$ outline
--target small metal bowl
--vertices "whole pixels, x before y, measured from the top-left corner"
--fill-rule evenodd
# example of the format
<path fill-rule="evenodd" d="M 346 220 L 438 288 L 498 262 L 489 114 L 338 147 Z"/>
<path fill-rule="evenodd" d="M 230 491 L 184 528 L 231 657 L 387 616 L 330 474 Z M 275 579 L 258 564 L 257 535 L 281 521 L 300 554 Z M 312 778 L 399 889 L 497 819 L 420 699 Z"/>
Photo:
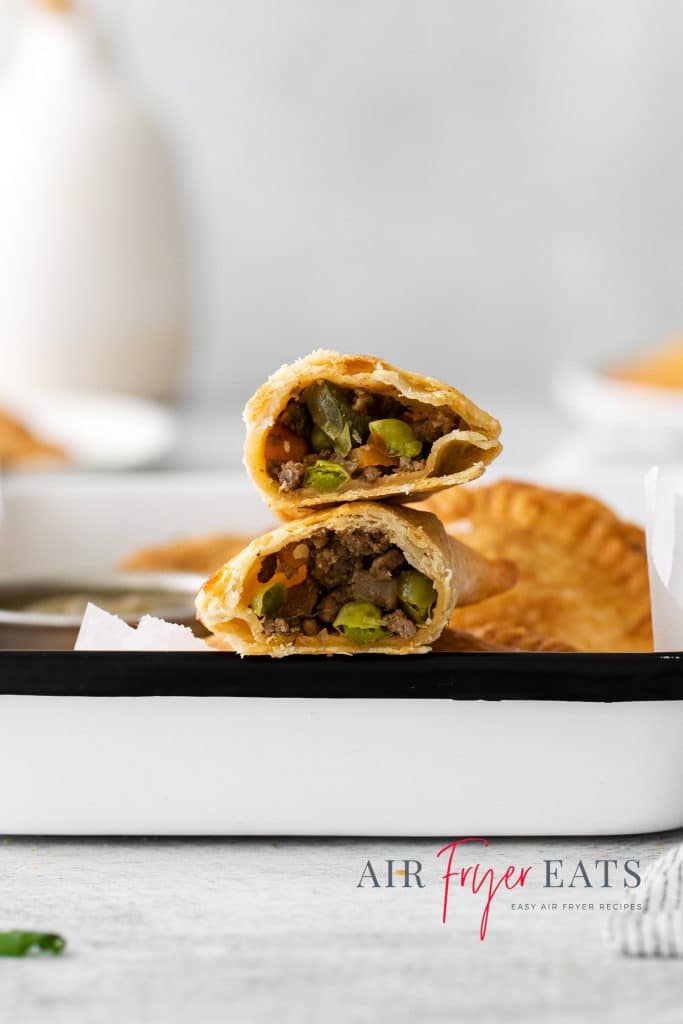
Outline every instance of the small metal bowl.
<path fill-rule="evenodd" d="M 205 635 L 195 618 L 194 598 L 204 580 L 203 576 L 187 573 L 115 573 L 55 578 L 17 577 L 0 579 L 0 649 L 72 650 L 78 634 L 87 600 L 111 611 L 134 627 L 147 614 L 190 627 L 199 635 Z M 53 610 L 52 606 L 61 598 L 71 601 L 72 606 L 64 610 Z"/>

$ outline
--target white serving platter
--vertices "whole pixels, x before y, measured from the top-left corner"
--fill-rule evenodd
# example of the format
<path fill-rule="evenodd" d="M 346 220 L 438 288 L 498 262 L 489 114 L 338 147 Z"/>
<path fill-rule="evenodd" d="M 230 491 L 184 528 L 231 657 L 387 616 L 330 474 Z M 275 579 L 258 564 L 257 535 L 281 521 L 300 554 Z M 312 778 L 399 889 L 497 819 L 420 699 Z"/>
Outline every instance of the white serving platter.
<path fill-rule="evenodd" d="M 7 834 L 230 834 L 407 835 L 616 834 L 666 829 L 683 826 L 683 662 L 680 655 L 430 655 L 410 658 L 244 659 L 218 654 L 0 652 L 0 743 L 10 770 L 0 791 L 0 832 Z M 163 474 L 142 476 L 16 478 L 6 482 L 0 531 L 0 573 L 97 571 L 108 568 L 137 546 L 204 532 L 260 532 L 270 524 L 270 515 L 241 477 L 212 474 Z M 603 475 L 594 491 L 621 508 L 641 507 L 639 481 Z"/>
<path fill-rule="evenodd" d="M 436 654 L 406 658 L 239 659 L 236 655 L 26 652 L 3 655 L 14 684 L 4 675 L 0 694 L 0 744 L 10 770 L 0 791 L 0 832 L 63 834 L 229 834 L 408 835 L 617 834 L 676 828 L 683 824 L 683 708 L 681 678 L 681 656 L 635 655 Z"/>

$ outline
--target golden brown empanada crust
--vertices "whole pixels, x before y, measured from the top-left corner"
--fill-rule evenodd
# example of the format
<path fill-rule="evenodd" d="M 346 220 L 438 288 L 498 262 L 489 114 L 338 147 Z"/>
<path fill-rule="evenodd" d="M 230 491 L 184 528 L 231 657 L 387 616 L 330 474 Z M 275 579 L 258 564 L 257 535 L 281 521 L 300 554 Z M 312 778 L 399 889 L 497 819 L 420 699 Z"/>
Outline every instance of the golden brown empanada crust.
<path fill-rule="evenodd" d="M 453 613 L 451 627 L 462 630 L 505 625 L 522 628 L 583 651 L 647 652 L 653 649 L 645 536 L 641 528 L 621 520 L 602 503 L 584 494 L 553 490 L 515 481 L 503 481 L 489 486 L 456 489 L 433 496 L 424 506 L 439 515 L 450 533 L 490 558 L 508 558 L 517 564 L 519 578 L 516 586 L 506 593 Z"/>
<path fill-rule="evenodd" d="M 266 654 L 275 657 L 297 654 L 352 654 L 359 653 L 404 654 L 425 653 L 447 623 L 456 604 L 481 599 L 513 584 L 515 577 L 514 567 L 505 562 L 491 562 L 449 537 L 436 516 L 422 511 L 377 503 L 357 502 L 319 511 L 306 518 L 288 523 L 253 541 L 205 583 L 196 600 L 198 619 L 217 636 L 216 647 L 226 645 L 244 655 Z M 404 553 L 408 562 L 433 581 L 437 597 L 431 618 L 410 640 L 392 637 L 375 644 L 360 647 L 331 629 L 326 636 L 266 635 L 259 619 L 250 607 L 250 589 L 262 560 L 268 555 L 279 551 L 293 541 L 305 539 L 323 528 L 337 532 L 353 529 L 381 532 Z"/>
<path fill-rule="evenodd" d="M 433 651 L 440 653 L 467 652 L 487 652 L 491 653 L 514 652 L 553 653 L 573 653 L 576 649 L 551 638 L 538 635 L 521 626 L 492 623 L 484 626 L 475 626 L 468 632 L 457 630 L 447 627 L 433 645 Z"/>
<path fill-rule="evenodd" d="M 493 626 L 478 627 L 469 632 L 455 630 L 447 627 L 434 643 L 432 647 L 432 653 L 575 653 L 575 648 L 546 637 L 541 637 L 519 626 Z M 225 637 L 218 635 L 208 637 L 206 642 L 211 647 L 226 652 L 235 651 Z"/>
<path fill-rule="evenodd" d="M 247 431 L 244 460 L 252 479 L 272 509 L 283 519 L 304 516 L 317 508 L 350 501 L 384 499 L 398 502 L 417 501 L 438 490 L 478 478 L 501 451 L 499 422 L 478 407 L 468 398 L 456 389 L 431 378 L 399 369 L 376 357 L 361 355 L 343 355 L 333 351 L 317 350 L 304 358 L 279 368 L 247 403 L 244 414 Z M 321 379 L 349 388 L 361 388 L 377 393 L 391 393 L 403 399 L 437 407 L 446 405 L 468 425 L 469 430 L 455 430 L 435 442 L 423 471 L 398 473 L 380 477 L 375 483 L 355 478 L 333 493 L 322 494 L 306 489 L 285 493 L 267 471 L 264 449 L 267 435 L 290 400 L 310 384 Z"/>
<path fill-rule="evenodd" d="M 247 545 L 252 538 L 236 534 L 211 534 L 198 537 L 182 538 L 162 544 L 136 550 L 125 557 L 119 564 L 118 568 L 123 571 L 134 571 L 185 572 L 209 575 L 213 573 Z"/>
<path fill-rule="evenodd" d="M 67 461 L 67 455 L 63 449 L 40 438 L 18 419 L 5 411 L 0 410 L 0 468 L 7 467 L 12 469 L 37 468 Z"/>
<path fill-rule="evenodd" d="M 607 377 L 629 384 L 652 388 L 678 390 L 683 389 L 683 339 L 677 337 L 671 339 L 662 346 L 651 351 L 609 368 L 607 372 Z"/>

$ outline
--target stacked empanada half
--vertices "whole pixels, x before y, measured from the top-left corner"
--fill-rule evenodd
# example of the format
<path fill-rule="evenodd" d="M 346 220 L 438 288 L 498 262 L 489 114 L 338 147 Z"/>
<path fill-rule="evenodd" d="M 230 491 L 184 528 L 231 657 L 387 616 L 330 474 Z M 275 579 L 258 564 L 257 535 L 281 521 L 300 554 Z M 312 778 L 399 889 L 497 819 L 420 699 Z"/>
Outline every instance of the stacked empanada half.
<path fill-rule="evenodd" d="M 403 507 L 440 490 L 478 478 L 500 451 L 500 424 L 454 388 L 417 374 L 402 371 L 375 357 L 318 351 L 275 372 L 246 405 L 245 464 L 255 484 L 284 525 L 248 544 L 205 583 L 197 598 L 198 619 L 213 633 L 213 645 L 247 655 L 285 656 L 290 654 L 425 653 L 442 633 L 456 607 L 478 602 L 501 592 L 514 584 L 515 568 L 509 561 L 487 558 L 446 533 L 439 519 L 430 512 Z"/>

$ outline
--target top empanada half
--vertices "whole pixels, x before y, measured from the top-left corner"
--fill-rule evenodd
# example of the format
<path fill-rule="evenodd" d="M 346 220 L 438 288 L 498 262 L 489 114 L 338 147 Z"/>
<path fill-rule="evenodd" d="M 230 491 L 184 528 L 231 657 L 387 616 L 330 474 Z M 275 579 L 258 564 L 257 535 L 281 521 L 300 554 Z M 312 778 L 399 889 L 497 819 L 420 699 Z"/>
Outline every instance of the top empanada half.
<path fill-rule="evenodd" d="M 251 476 L 273 510 L 284 518 L 301 517 L 320 507 L 357 500 L 416 501 L 438 490 L 478 478 L 500 451 L 500 424 L 456 389 L 427 377 L 399 369 L 376 357 L 319 350 L 275 372 L 247 403 L 244 414 L 247 430 L 244 461 Z"/>

